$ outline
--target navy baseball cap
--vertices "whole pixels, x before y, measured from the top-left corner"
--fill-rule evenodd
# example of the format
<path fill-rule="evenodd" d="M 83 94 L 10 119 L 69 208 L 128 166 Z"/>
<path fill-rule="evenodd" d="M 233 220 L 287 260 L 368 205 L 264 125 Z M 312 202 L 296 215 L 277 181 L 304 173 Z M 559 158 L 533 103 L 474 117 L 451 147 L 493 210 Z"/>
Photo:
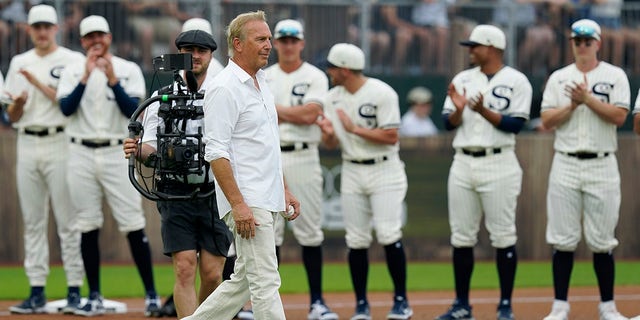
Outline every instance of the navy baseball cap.
<path fill-rule="evenodd" d="M 200 30 L 189 30 L 191 31 L 186 31 L 179 34 L 176 39 L 175 42 L 176 47 L 179 49 L 186 46 L 195 46 L 209 49 L 213 52 L 217 49 L 217 45 L 211 34 L 207 33 L 206 31 Z"/>

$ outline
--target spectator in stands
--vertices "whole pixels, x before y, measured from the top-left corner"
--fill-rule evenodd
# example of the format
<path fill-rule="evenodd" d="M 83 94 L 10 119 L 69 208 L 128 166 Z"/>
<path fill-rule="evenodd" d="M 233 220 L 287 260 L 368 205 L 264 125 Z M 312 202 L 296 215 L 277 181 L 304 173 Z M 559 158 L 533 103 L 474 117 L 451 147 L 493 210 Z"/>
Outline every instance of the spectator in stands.
<path fill-rule="evenodd" d="M 394 47 L 392 58 L 393 73 L 398 74 L 403 72 L 407 66 L 407 59 L 410 48 L 415 41 L 418 41 L 421 51 L 421 56 L 426 56 L 428 52 L 427 48 L 429 37 L 427 32 L 411 23 L 411 14 L 412 8 L 409 6 L 383 5 L 381 9 L 382 16 L 385 22 L 389 27 L 389 32 L 393 35 Z"/>
<path fill-rule="evenodd" d="M 32 1 L 26 0 L 12 0 L 8 1 L 0 1 L 0 38 L 3 55 L 0 57 L 8 62 L 15 54 L 26 51 L 30 44 L 27 30 L 28 26 L 27 21 L 27 13 L 31 6 Z"/>
<path fill-rule="evenodd" d="M 183 21 L 191 18 L 179 10 L 177 0 L 166 0 L 162 1 L 152 0 L 130 0 L 123 3 L 129 14 L 129 23 L 133 29 L 139 42 L 141 53 L 141 65 L 144 71 L 148 71 L 152 70 L 153 46 L 155 42 L 162 43 L 168 43 L 177 37 L 181 30 Z M 172 53 L 177 53 L 176 49 L 172 46 L 170 49 Z"/>
<path fill-rule="evenodd" d="M 455 3 L 455 0 L 422 0 L 413 6 L 406 6 L 384 5 L 382 13 L 386 22 L 391 28 L 394 38 L 393 68 L 395 73 L 400 73 L 407 62 L 412 44 L 417 43 L 419 47 L 419 57 L 420 69 L 422 73 L 432 72 L 447 73 L 446 53 L 448 48 L 449 32 L 448 7 Z"/>
<path fill-rule="evenodd" d="M 590 8 L 589 17 L 601 26 L 602 32 L 602 38 L 604 42 L 601 48 L 602 60 L 606 61 L 617 66 L 624 66 L 625 35 L 622 31 L 623 28 L 621 19 L 623 0 L 592 0 L 593 3 Z"/>
<path fill-rule="evenodd" d="M 527 74 L 545 75 L 550 68 L 553 69 L 559 65 L 560 53 L 556 45 L 556 35 L 552 27 L 549 23 L 549 18 L 547 14 L 547 5 L 545 1 L 535 0 L 499 0 L 494 11 L 494 23 L 501 26 L 506 29 L 510 24 L 516 25 L 516 38 L 518 46 L 517 64 L 521 71 Z"/>
<path fill-rule="evenodd" d="M 407 100 L 410 106 L 409 110 L 402 116 L 399 131 L 399 135 L 403 137 L 420 137 L 436 135 L 439 131 L 430 117 L 432 110 L 432 93 L 429 89 L 419 86 L 410 90 L 407 96 Z"/>
<path fill-rule="evenodd" d="M 426 41 L 420 58 L 422 70 L 424 72 L 432 71 L 441 74 L 446 74 L 451 70 L 448 70 L 449 65 L 447 57 L 450 46 L 450 27 L 448 15 L 450 6 L 454 5 L 456 0 L 423 0 L 419 3 L 414 5 L 411 16 L 411 22 L 418 27 L 419 32 L 426 32 Z"/>
<path fill-rule="evenodd" d="M 360 10 L 360 6 L 351 6 L 348 10 L 348 14 L 349 24 L 347 28 L 347 37 L 349 43 L 361 43 L 364 36 L 369 40 L 371 60 L 370 58 L 370 66 L 373 73 L 382 73 L 387 65 L 389 51 L 391 44 L 391 36 L 388 31 L 389 27 L 382 17 L 381 10 L 381 6 L 377 5 L 373 5 L 371 11 L 371 18 L 369 27 L 366 31 L 366 35 L 363 35 L 361 31 L 361 19 L 362 15 Z"/>

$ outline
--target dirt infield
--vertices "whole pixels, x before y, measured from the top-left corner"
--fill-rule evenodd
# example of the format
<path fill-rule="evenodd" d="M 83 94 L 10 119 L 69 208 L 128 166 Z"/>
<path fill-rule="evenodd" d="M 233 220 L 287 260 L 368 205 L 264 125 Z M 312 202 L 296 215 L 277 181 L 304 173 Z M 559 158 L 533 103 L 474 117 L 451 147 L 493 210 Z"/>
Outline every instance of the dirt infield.
<path fill-rule="evenodd" d="M 518 320 L 538 320 L 546 316 L 549 311 L 552 300 L 553 293 L 551 288 L 539 289 L 517 289 L 514 293 L 514 312 Z M 413 320 L 429 320 L 446 310 L 453 296 L 453 292 L 409 292 L 409 300 L 414 312 Z M 597 288 L 570 288 L 571 320 L 591 320 L 598 319 L 597 306 L 599 297 Z M 499 293 L 495 290 L 472 290 L 471 299 L 474 308 L 473 313 L 477 320 L 490 320 L 495 319 L 495 309 Z M 631 318 L 640 314 L 640 286 L 616 287 L 616 301 L 619 311 L 624 315 Z M 288 320 L 302 320 L 306 319 L 308 304 L 308 298 L 306 294 L 282 296 Z M 353 311 L 353 293 L 327 293 L 325 298 L 332 309 L 339 314 L 341 319 L 349 319 Z M 372 316 L 374 320 L 386 319 L 386 314 L 391 306 L 391 297 L 389 293 L 371 293 L 369 297 L 372 309 Z M 127 304 L 129 312 L 124 314 L 102 316 L 98 319 L 146 319 L 143 315 L 143 299 L 117 299 Z M 0 318 L 13 319 L 38 319 L 42 320 L 80 318 L 76 316 L 51 315 L 25 316 L 9 315 L 7 311 L 9 306 L 17 301 L 0 301 Z"/>

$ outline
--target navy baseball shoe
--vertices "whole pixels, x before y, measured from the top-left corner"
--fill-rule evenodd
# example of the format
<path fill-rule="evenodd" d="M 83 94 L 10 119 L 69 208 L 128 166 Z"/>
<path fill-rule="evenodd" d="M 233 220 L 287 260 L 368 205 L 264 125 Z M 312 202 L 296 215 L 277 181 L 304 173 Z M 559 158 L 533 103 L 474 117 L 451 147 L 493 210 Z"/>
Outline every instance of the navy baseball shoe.
<path fill-rule="evenodd" d="M 60 311 L 64 314 L 74 314 L 76 310 L 80 308 L 81 306 L 81 299 L 80 294 L 75 292 L 72 292 L 67 295 L 67 305 L 63 307 Z"/>
<path fill-rule="evenodd" d="M 396 297 L 394 300 L 394 304 L 391 310 L 387 315 L 387 319 L 400 320 L 406 320 L 410 319 L 413 314 L 413 312 L 408 303 L 406 299 L 402 297 Z"/>
<path fill-rule="evenodd" d="M 46 313 L 45 309 L 46 299 L 44 293 L 40 293 L 42 294 L 33 295 L 28 298 L 18 305 L 9 307 L 9 311 L 12 313 L 17 314 L 37 314 Z"/>
<path fill-rule="evenodd" d="M 355 313 L 351 318 L 351 320 L 371 320 L 370 310 L 368 302 L 365 300 L 359 300 L 356 306 Z"/>
<path fill-rule="evenodd" d="M 307 320 L 335 320 L 339 319 L 338 315 L 330 310 L 328 306 L 321 300 L 316 300 L 311 306 L 308 315 Z"/>
<path fill-rule="evenodd" d="M 448 310 L 447 312 L 434 319 L 437 320 L 474 320 L 471 310 L 472 310 L 472 307 L 468 305 L 462 305 L 456 300 L 453 304 Z"/>
<path fill-rule="evenodd" d="M 153 296 L 147 295 L 145 298 L 145 311 L 144 313 L 145 317 L 154 317 L 158 318 L 163 316 L 164 315 L 161 308 L 161 301 L 157 295 Z"/>
<path fill-rule="evenodd" d="M 77 315 L 88 317 L 92 316 L 101 315 L 105 313 L 105 309 L 103 303 L 103 297 L 98 293 L 92 293 L 84 306 L 74 311 L 74 314 Z"/>
<path fill-rule="evenodd" d="M 515 320 L 514 315 L 512 311 L 511 305 L 499 305 L 497 309 L 497 320 Z"/>

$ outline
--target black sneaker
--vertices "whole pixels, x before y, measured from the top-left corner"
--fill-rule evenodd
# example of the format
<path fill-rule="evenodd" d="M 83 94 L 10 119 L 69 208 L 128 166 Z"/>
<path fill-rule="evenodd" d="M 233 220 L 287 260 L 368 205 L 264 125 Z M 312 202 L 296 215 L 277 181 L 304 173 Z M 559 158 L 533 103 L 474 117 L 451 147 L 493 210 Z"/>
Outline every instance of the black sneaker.
<path fill-rule="evenodd" d="M 67 305 L 63 307 L 60 311 L 64 314 L 74 314 L 76 310 L 80 308 L 81 306 L 81 298 L 79 294 L 74 292 L 73 293 L 69 293 L 67 297 Z"/>
<path fill-rule="evenodd" d="M 413 314 L 413 312 L 408 303 L 407 300 L 401 297 L 395 297 L 393 306 L 391 310 L 387 315 L 387 319 L 402 320 L 407 320 L 411 318 Z"/>
<path fill-rule="evenodd" d="M 105 309 L 103 303 L 103 298 L 99 294 L 95 296 L 91 297 L 87 301 L 85 305 L 75 310 L 73 314 L 88 317 L 92 316 L 101 315 L 105 313 Z"/>
<path fill-rule="evenodd" d="M 361 300 L 357 303 L 354 315 L 351 318 L 351 320 L 371 320 L 370 310 L 368 302 L 364 300 Z"/>
<path fill-rule="evenodd" d="M 146 296 L 145 299 L 145 310 L 144 315 L 147 317 L 156 317 L 158 318 L 163 316 L 163 314 L 160 307 L 161 305 L 161 300 L 156 296 Z"/>
<path fill-rule="evenodd" d="M 514 315 L 512 311 L 511 305 L 499 305 L 497 309 L 497 320 L 515 320 Z"/>
<path fill-rule="evenodd" d="M 16 314 L 37 314 L 46 313 L 45 309 L 46 299 L 44 293 L 32 296 L 31 296 L 25 300 L 20 304 L 15 306 L 11 306 L 9 309 L 10 312 Z"/>
<path fill-rule="evenodd" d="M 471 311 L 471 306 L 465 305 L 460 304 L 456 301 L 448 310 L 447 312 L 434 319 L 437 320 L 474 320 Z"/>
<path fill-rule="evenodd" d="M 170 317 L 177 317 L 177 313 L 173 297 L 173 295 L 170 295 L 165 301 L 161 309 L 163 316 Z"/>

